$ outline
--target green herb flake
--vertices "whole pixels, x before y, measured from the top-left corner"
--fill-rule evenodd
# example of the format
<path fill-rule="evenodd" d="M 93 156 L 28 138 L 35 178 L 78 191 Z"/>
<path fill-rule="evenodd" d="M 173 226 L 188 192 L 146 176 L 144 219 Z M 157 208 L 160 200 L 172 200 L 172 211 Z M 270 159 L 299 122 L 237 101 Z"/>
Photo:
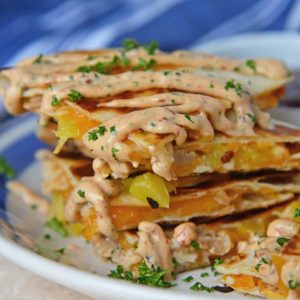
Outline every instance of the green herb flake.
<path fill-rule="evenodd" d="M 46 223 L 46 225 L 49 229 L 50 228 L 58 233 L 63 237 L 67 237 L 68 236 L 68 232 L 66 228 L 64 227 L 63 223 L 59 221 L 56 217 L 54 217 Z"/>
<path fill-rule="evenodd" d="M 210 88 L 214 89 L 213 88 L 215 87 L 213 82 L 210 82 Z"/>
<path fill-rule="evenodd" d="M 193 240 L 192 239 L 191 245 L 195 250 L 199 251 L 201 249 L 200 245 L 197 241 Z"/>
<path fill-rule="evenodd" d="M 236 67 L 232 70 L 235 72 L 240 72 L 241 71 L 240 67 Z"/>
<path fill-rule="evenodd" d="M 251 69 L 255 72 L 256 72 L 256 62 L 253 60 L 250 59 L 246 61 L 245 64 L 245 65 Z"/>
<path fill-rule="evenodd" d="M 123 44 L 124 51 L 126 52 L 130 51 L 139 47 L 140 45 L 137 40 L 133 39 L 124 39 Z"/>
<path fill-rule="evenodd" d="M 172 72 L 168 71 L 164 71 L 163 74 L 166 76 L 170 74 Z"/>
<path fill-rule="evenodd" d="M 111 126 L 110 129 L 110 133 L 114 135 L 116 134 L 116 126 Z"/>
<path fill-rule="evenodd" d="M 181 281 L 186 282 L 190 282 L 194 280 L 194 277 L 192 276 L 188 276 Z"/>
<path fill-rule="evenodd" d="M 45 240 L 51 240 L 51 235 L 49 234 L 45 234 L 44 237 Z"/>
<path fill-rule="evenodd" d="M 149 61 L 144 60 L 146 59 L 140 58 L 139 59 L 139 63 L 134 66 L 133 66 L 131 70 L 133 71 L 142 70 L 146 70 L 144 71 L 152 69 L 156 64 L 156 61 L 154 59 L 150 59 Z"/>
<path fill-rule="evenodd" d="M 85 191 L 79 190 L 78 189 L 77 194 L 82 198 L 86 197 L 85 196 Z"/>
<path fill-rule="evenodd" d="M 57 106 L 59 104 L 59 100 L 58 100 L 57 96 L 53 95 L 52 97 L 51 104 L 53 106 Z"/>
<path fill-rule="evenodd" d="M 176 103 L 175 99 L 171 99 L 171 103 L 175 105 Z"/>
<path fill-rule="evenodd" d="M 33 62 L 33 64 L 40 64 L 42 62 L 43 54 L 41 54 L 37 56 Z"/>
<path fill-rule="evenodd" d="M 0 156 L 0 176 L 3 176 L 10 179 L 11 177 L 12 179 L 15 175 L 16 174 L 14 169 L 9 165 L 5 158 Z"/>
<path fill-rule="evenodd" d="M 116 160 L 118 161 L 118 159 L 116 155 L 116 153 L 120 152 L 118 151 L 120 150 L 114 147 L 113 146 L 111 152 L 112 150 L 112 157 Z"/>
<path fill-rule="evenodd" d="M 160 287 L 165 288 L 167 288 L 175 285 L 171 283 L 164 281 L 164 277 L 167 272 L 167 270 L 163 270 L 159 267 L 153 267 L 155 266 L 148 267 L 146 263 L 142 262 L 139 266 L 139 276 L 137 280 L 138 283 L 147 285 Z"/>
<path fill-rule="evenodd" d="M 210 276 L 209 275 L 209 273 L 205 272 L 206 273 L 203 273 L 199 276 L 202 278 Z"/>
<path fill-rule="evenodd" d="M 120 265 L 117 266 L 116 270 L 111 270 L 108 276 L 113 278 L 126 280 L 140 284 L 165 288 L 168 288 L 175 285 L 170 282 L 168 282 L 164 281 L 164 277 L 167 272 L 167 270 L 163 270 L 159 267 L 155 268 L 154 266 L 148 267 L 146 263 L 144 262 L 143 262 L 139 264 L 138 270 L 139 274 L 137 278 L 134 278 L 132 273 L 128 271 L 125 271 L 123 267 Z"/>
<path fill-rule="evenodd" d="M 224 259 L 220 258 L 216 258 L 214 261 L 214 262 L 211 267 L 212 272 L 213 271 L 216 271 L 216 266 L 217 266 L 223 263 L 224 261 Z"/>
<path fill-rule="evenodd" d="M 38 206 L 36 205 L 38 204 L 31 204 L 30 207 L 32 210 L 36 210 Z"/>
<path fill-rule="evenodd" d="M 264 264 L 268 264 L 267 260 L 263 257 L 262 257 L 259 262 L 255 267 L 255 270 L 258 271 L 259 271 L 260 267 Z"/>
<path fill-rule="evenodd" d="M 194 121 L 192 119 L 191 115 L 187 113 L 184 114 L 184 115 L 186 119 L 192 123 L 194 123 Z"/>
<path fill-rule="evenodd" d="M 288 283 L 290 289 L 294 290 L 298 288 L 300 288 L 300 282 L 296 280 L 289 280 Z"/>
<path fill-rule="evenodd" d="M 100 126 L 96 129 L 92 130 L 88 132 L 88 140 L 90 140 L 94 141 L 98 140 L 99 136 L 103 136 L 107 131 L 106 127 L 104 126 Z"/>
<path fill-rule="evenodd" d="M 149 55 L 154 55 L 159 46 L 159 43 L 155 40 L 153 40 L 149 45 L 145 45 L 143 46 L 147 51 Z"/>
<path fill-rule="evenodd" d="M 60 248 L 62 249 L 60 249 L 53 251 L 62 255 L 65 253 L 65 248 Z"/>
<path fill-rule="evenodd" d="M 175 268 L 179 266 L 180 265 L 178 261 L 177 261 L 175 257 L 173 257 L 172 260 L 172 262 Z"/>
<path fill-rule="evenodd" d="M 197 282 L 191 286 L 190 289 L 194 291 L 204 291 L 210 293 L 214 291 L 214 289 L 206 286 L 199 282 Z"/>
<path fill-rule="evenodd" d="M 88 55 L 87 60 L 92 60 L 96 57 L 95 56 L 91 55 Z"/>
<path fill-rule="evenodd" d="M 225 83 L 225 86 L 224 86 L 226 90 L 233 89 L 234 89 L 237 94 L 237 95 L 241 97 L 241 96 L 244 91 L 245 94 L 245 92 L 242 87 L 242 84 L 238 82 L 237 82 L 233 79 L 229 80 Z"/>
<path fill-rule="evenodd" d="M 250 113 L 247 113 L 247 115 L 251 120 L 255 125 L 257 123 L 257 119 L 256 116 Z"/>
<path fill-rule="evenodd" d="M 294 214 L 295 219 L 296 217 L 300 217 L 300 208 L 296 208 Z M 0 171 L 0 173 L 1 173 L 1 172 Z"/>
<path fill-rule="evenodd" d="M 284 237 L 278 237 L 276 241 L 278 245 L 282 247 L 283 246 L 289 241 L 289 239 Z"/>
<path fill-rule="evenodd" d="M 77 102 L 81 100 L 82 96 L 80 92 L 74 89 L 71 89 L 70 93 L 68 94 L 69 100 L 73 103 Z"/>

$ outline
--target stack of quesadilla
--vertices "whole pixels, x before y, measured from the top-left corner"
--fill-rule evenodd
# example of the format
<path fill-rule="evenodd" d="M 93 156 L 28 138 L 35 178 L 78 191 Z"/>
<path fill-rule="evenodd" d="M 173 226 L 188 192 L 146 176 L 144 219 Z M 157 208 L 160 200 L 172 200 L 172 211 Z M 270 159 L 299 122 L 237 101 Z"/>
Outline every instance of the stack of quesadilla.
<path fill-rule="evenodd" d="M 236 253 L 240 241 L 251 239 L 257 225 L 250 226 L 246 234 L 239 235 L 239 223 L 227 220 L 233 216 L 260 209 L 268 209 L 268 215 L 273 215 L 272 206 L 279 204 L 287 206 L 290 201 L 296 200 L 300 191 L 299 177 L 300 161 L 300 128 L 271 119 L 265 110 L 275 107 L 284 93 L 284 86 L 293 78 L 282 62 L 269 59 L 256 59 L 238 60 L 185 51 L 166 53 L 157 49 L 156 43 L 141 45 L 132 40 L 127 40 L 122 49 L 68 52 L 28 59 L 1 73 L 4 102 L 8 111 L 15 115 L 29 111 L 39 114 L 38 137 L 53 146 L 53 152 L 42 151 L 37 154 L 43 165 L 45 193 L 52 196 L 52 215 L 65 225 L 76 224 L 84 238 L 92 241 L 98 254 L 102 257 L 124 267 L 128 271 L 136 272 L 139 264 L 144 261 L 148 266 L 159 266 L 169 274 L 207 265 L 217 257 Z M 255 218 L 240 220 L 247 225 L 258 222 Z M 267 230 L 267 220 L 261 230 L 265 234 Z M 212 221 L 225 216 L 227 221 Z"/>

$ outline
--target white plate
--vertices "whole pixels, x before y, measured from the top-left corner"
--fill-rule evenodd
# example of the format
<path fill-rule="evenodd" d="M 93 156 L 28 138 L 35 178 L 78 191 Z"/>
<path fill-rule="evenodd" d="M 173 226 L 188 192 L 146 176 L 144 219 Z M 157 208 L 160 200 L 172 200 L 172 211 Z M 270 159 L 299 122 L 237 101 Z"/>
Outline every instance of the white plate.
<path fill-rule="evenodd" d="M 14 233 L 22 230 L 33 238 L 41 248 L 49 250 L 46 254 L 53 254 L 52 250 L 57 250 L 65 246 L 66 241 L 51 233 L 52 241 L 45 241 L 42 237 L 45 229 L 43 225 L 45 220 L 17 199 L 7 195 L 2 182 L 0 182 L 0 207 L 6 211 L 6 217 L 14 229 L 10 236 L 0 228 L 0 253 L 17 264 L 53 281 L 96 299 L 118 299 L 127 300 L 136 298 L 142 300 L 164 299 L 168 300 L 203 299 L 253 299 L 249 296 L 246 297 L 237 293 L 223 294 L 216 292 L 209 294 L 205 292 L 195 292 L 188 289 L 193 283 L 184 283 L 181 279 L 191 274 L 195 278 L 194 282 L 199 281 L 206 285 L 216 285 L 216 279 L 211 275 L 208 279 L 198 276 L 205 270 L 198 270 L 180 275 L 177 281 L 178 286 L 168 289 L 162 289 L 136 285 L 122 281 L 108 278 L 107 274 L 113 266 L 102 262 L 93 253 L 92 247 L 79 238 L 73 238 L 67 242 L 74 247 L 66 246 L 66 255 L 63 255 L 60 262 L 56 262 L 35 253 L 32 248 L 21 240 L 15 238 Z M 39 192 L 40 179 L 38 163 L 34 160 L 33 153 L 44 145 L 35 138 L 34 134 L 36 120 L 31 117 L 23 117 L 11 121 L 7 124 L 0 126 L 0 155 L 4 155 L 18 172 L 18 179 Z M 219 53 L 224 53 L 221 47 L 225 45 L 226 54 L 238 54 L 247 56 L 248 46 L 255 50 L 255 42 L 260 40 L 257 36 L 252 35 L 245 38 L 238 36 L 237 41 L 243 40 L 243 47 L 239 46 L 238 53 L 233 51 L 239 43 L 233 40 L 224 44 L 224 40 L 220 42 L 210 42 L 217 49 Z M 282 40 L 277 33 L 275 40 L 272 34 L 269 39 L 273 39 L 271 56 L 281 55 L 272 51 L 281 45 L 283 41 L 287 42 L 285 34 Z M 286 111 L 280 113 L 282 118 L 286 120 L 290 118 Z M 293 110 L 293 118 L 297 120 L 297 110 Z M 257 52 L 253 52 L 251 56 L 262 56 Z M 204 46 L 205 50 L 212 52 L 208 45 Z M 267 56 L 266 51 L 261 54 Z M 296 58 L 289 63 L 293 63 L 297 59 Z M 264 41 L 269 36 L 264 36 Z M 274 44 L 277 38 L 277 46 Z M 233 47 L 229 47 L 230 43 Z"/>
<path fill-rule="evenodd" d="M 266 33 L 254 33 L 244 34 L 226 37 L 206 42 L 194 47 L 193 50 L 197 50 L 211 53 L 239 58 L 271 57 L 284 60 L 291 69 L 300 68 L 300 34 L 296 32 L 270 32 Z"/>

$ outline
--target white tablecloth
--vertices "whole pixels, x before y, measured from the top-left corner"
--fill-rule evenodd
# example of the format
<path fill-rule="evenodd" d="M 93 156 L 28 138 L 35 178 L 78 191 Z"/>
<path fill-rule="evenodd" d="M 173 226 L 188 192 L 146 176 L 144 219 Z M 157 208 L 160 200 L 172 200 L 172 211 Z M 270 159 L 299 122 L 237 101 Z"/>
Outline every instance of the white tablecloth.
<path fill-rule="evenodd" d="M 90 300 L 90 298 L 86 297 L 59 285 L 38 276 L 11 263 L 1 256 L 0 257 L 0 300 Z"/>

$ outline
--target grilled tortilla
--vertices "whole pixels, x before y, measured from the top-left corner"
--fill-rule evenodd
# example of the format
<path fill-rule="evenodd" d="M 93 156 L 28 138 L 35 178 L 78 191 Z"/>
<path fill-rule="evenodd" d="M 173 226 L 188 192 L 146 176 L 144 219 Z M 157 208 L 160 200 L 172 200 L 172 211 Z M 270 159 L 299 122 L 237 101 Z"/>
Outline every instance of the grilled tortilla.
<path fill-rule="evenodd" d="M 274 174 L 256 174 L 244 176 L 237 174 L 225 175 L 211 174 L 183 177 L 173 182 L 163 181 L 150 172 L 137 174 L 127 179 L 119 180 L 113 180 L 113 184 L 118 185 L 118 194 L 112 196 L 107 199 L 108 207 L 108 215 L 113 225 L 118 231 L 128 229 L 137 228 L 140 222 L 145 221 L 163 224 L 177 224 L 190 220 L 195 220 L 202 222 L 223 216 L 271 206 L 280 203 L 290 200 L 300 192 L 299 177 L 298 172 L 278 172 Z M 76 216 L 73 221 L 80 221 L 86 229 L 96 235 L 99 231 L 97 224 L 97 211 L 87 203 L 83 203 L 78 206 L 65 202 L 83 176 L 88 176 L 92 174 L 91 160 L 84 158 L 61 157 L 55 156 L 49 152 L 41 151 L 38 156 L 43 161 L 44 185 L 44 191 L 49 194 L 60 196 L 61 201 L 65 203 L 68 216 L 75 208 L 81 217 Z"/>
<path fill-rule="evenodd" d="M 201 139 L 187 142 L 180 146 L 175 146 L 173 150 L 174 160 L 171 165 L 171 174 L 176 178 L 198 174 L 239 172 L 243 173 L 269 169 L 282 170 L 286 170 L 299 169 L 300 163 L 300 130 L 294 126 L 278 121 L 274 121 L 274 127 L 271 131 L 259 128 L 255 129 L 256 136 L 233 137 L 216 134 L 213 140 L 209 141 Z M 163 159 L 168 159 L 165 152 L 170 137 L 162 137 L 150 134 L 135 133 L 130 135 L 128 143 L 132 152 L 131 159 L 139 165 L 130 171 L 130 173 L 136 173 L 152 171 L 151 156 L 150 148 L 154 145 L 161 150 L 160 154 Z M 52 133 L 57 130 L 57 126 L 53 122 L 49 122 L 43 126 L 39 126 L 38 133 L 39 138 L 52 145 L 57 144 L 57 137 Z M 68 142 L 63 149 L 65 152 L 74 153 L 79 153 L 92 158 L 96 157 L 79 141 L 72 141 Z M 103 176 L 107 176 L 112 173 L 109 166 L 105 165 L 101 170 Z"/>

